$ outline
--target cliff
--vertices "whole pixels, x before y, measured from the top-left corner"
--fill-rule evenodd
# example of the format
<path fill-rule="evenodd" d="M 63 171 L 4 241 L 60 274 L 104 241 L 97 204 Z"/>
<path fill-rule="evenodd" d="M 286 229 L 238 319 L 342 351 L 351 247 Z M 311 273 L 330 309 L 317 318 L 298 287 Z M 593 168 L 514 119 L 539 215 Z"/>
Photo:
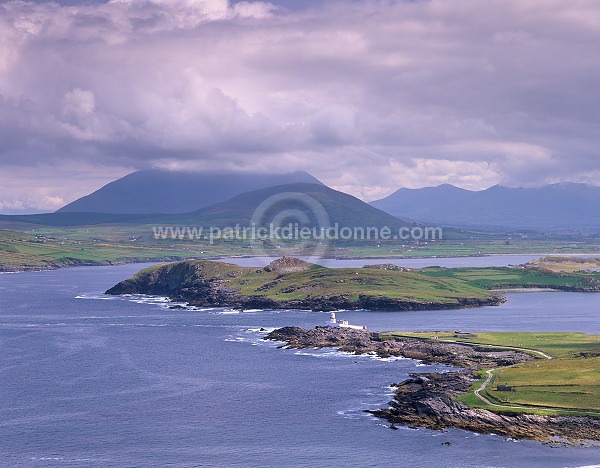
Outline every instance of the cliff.
<path fill-rule="evenodd" d="M 239 266 L 215 261 L 187 261 L 155 266 L 141 271 L 133 277 L 117 284 L 105 293 L 113 295 L 126 294 L 142 294 L 163 295 L 177 301 L 185 301 L 192 305 L 204 307 L 265 308 L 286 308 L 329 311 L 340 309 L 407 310 L 451 309 L 489 305 L 496 305 L 503 302 L 504 298 L 486 290 L 468 285 L 463 281 L 450 278 L 439 279 L 414 271 L 355 268 L 334 269 L 308 263 L 298 259 L 284 257 L 273 262 L 264 268 Z"/>

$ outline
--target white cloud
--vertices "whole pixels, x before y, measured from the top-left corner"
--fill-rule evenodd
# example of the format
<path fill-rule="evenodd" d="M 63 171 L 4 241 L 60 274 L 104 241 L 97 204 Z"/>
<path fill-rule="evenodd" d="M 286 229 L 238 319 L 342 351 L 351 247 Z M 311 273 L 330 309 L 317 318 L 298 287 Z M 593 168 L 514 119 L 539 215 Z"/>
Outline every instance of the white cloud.
<path fill-rule="evenodd" d="M 243 2 L 230 6 L 226 0 L 114 0 L 108 3 L 64 7 L 54 3 L 4 2 L 0 6 L 0 167 L 54 167 L 54 176 L 59 182 L 74 163 L 87 167 L 114 167 L 115 178 L 124 168 L 166 167 L 277 171 L 305 169 L 334 186 L 366 198 L 381 197 L 402 185 L 412 187 L 447 182 L 475 189 L 494 184 L 538 184 L 558 180 L 582 180 L 600 170 L 598 122 L 600 67 L 600 5 L 594 0 L 469 0 L 414 2 L 324 2 L 322 7 L 290 12 L 266 2 Z M 49 206 L 60 197 L 67 201 L 93 188 L 57 183 L 57 191 L 35 193 L 40 205 Z M 3 198 L 33 204 L 33 199 L 4 189 Z"/>

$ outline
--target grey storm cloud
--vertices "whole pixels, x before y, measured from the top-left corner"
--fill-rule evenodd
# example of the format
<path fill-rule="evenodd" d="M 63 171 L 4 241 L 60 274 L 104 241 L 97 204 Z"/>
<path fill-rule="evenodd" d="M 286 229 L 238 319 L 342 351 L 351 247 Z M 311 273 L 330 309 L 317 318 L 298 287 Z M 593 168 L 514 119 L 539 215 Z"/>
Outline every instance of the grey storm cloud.
<path fill-rule="evenodd" d="M 224 0 L 114 0 L 107 3 L 64 5 L 53 3 L 4 2 L 0 6 L 0 210 L 24 206 L 51 208 L 89 191 L 100 183 L 138 168 L 283 171 L 303 168 L 333 186 L 368 199 L 380 197 L 401 186 L 414 187 L 448 182 L 469 188 L 483 188 L 494 184 L 525 185 L 571 180 L 595 183 L 600 175 L 598 123 L 600 119 L 600 5 L 594 0 L 434 0 L 419 2 L 383 1 L 327 1 L 296 9 L 265 2 L 228 2 Z"/>

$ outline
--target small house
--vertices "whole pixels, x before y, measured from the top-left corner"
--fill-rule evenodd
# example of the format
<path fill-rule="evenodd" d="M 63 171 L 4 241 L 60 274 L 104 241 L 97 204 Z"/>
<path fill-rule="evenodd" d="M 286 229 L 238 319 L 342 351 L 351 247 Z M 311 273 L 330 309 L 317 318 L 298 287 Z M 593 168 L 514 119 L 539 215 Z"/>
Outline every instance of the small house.
<path fill-rule="evenodd" d="M 498 391 L 509 392 L 515 392 L 516 390 L 513 386 L 509 386 L 507 383 L 503 385 L 501 384 L 496 387 L 497 392 Z"/>

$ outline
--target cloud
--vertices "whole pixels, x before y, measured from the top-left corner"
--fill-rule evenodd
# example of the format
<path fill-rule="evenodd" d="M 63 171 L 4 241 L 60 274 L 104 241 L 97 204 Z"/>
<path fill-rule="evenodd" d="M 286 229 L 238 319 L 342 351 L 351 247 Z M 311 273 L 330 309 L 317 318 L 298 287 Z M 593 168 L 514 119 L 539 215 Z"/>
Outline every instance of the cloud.
<path fill-rule="evenodd" d="M 7 2 L 0 4 L 0 168 L 51 168 L 58 189 L 28 197 L 4 184 L 0 192 L 6 206 L 17 203 L 51 209 L 59 198 L 67 201 L 96 187 L 88 168 L 114 169 L 115 177 L 130 169 L 157 167 L 257 171 L 306 169 L 333 186 L 371 200 L 402 186 L 414 187 L 446 182 L 476 189 L 499 183 L 510 185 L 532 185 L 561 180 L 590 180 L 589 174 L 600 172 L 598 121 L 600 117 L 600 59 L 600 7 L 595 0 L 467 0 L 415 2 L 391 1 L 328 1 L 295 11 L 266 2 L 211 0 L 113 0 L 105 3 L 64 6 L 55 3 Z M 60 182 L 73 175 L 73 167 L 87 168 L 77 175 L 80 185 Z"/>

